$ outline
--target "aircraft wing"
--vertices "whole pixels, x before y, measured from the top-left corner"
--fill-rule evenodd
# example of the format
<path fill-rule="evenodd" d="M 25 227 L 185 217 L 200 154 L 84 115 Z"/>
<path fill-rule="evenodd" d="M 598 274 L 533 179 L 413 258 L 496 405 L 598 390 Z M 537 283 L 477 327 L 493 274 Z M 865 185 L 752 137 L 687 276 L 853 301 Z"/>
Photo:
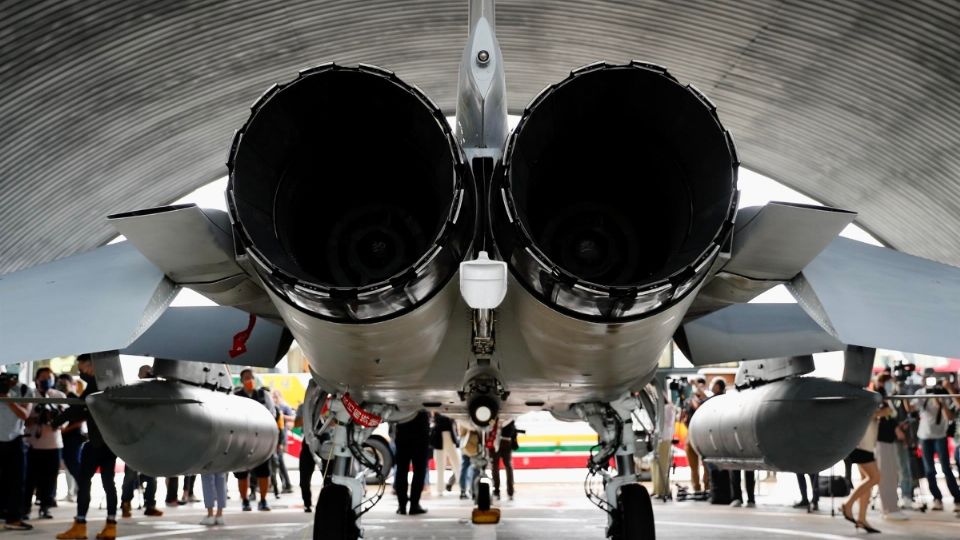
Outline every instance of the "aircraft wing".
<path fill-rule="evenodd" d="M 676 342 L 686 357 L 697 366 L 745 360 L 793 356 L 844 349 L 844 344 L 820 326 L 797 304 L 784 303 L 780 304 L 739 304 L 728 307 L 685 324 L 675 336 Z"/>
<path fill-rule="evenodd" d="M 238 309 L 224 306 L 171 307 L 145 332 L 135 341 L 120 351 L 125 354 L 157 357 L 166 359 L 196 361 L 217 364 L 249 365 L 259 367 L 273 367 L 287 351 L 292 341 L 292 337 L 285 327 L 267 319 L 258 319 Z M 249 335 L 241 337 L 242 349 L 234 338 L 249 328 Z"/>
<path fill-rule="evenodd" d="M 178 287 L 129 243 L 122 242 L 0 277 L 0 361 L 0 365 L 86 352 L 112 350 L 124 347 L 135 339 L 158 318 L 177 293 Z"/>
<path fill-rule="evenodd" d="M 0 277 L 0 365 L 88 352 L 120 350 L 127 353 L 181 360 L 273 367 L 292 341 L 284 326 L 269 319 L 280 318 L 262 288 L 242 270 L 235 257 L 227 214 L 190 205 L 178 205 L 114 215 L 109 219 L 129 240 Z M 224 306 L 167 309 L 182 285 L 193 289 Z"/>
<path fill-rule="evenodd" d="M 960 323 L 960 269 L 926 259 L 844 238 L 836 238 L 819 256 L 791 281 L 788 287 L 806 312 L 836 338 L 848 344 L 926 354 L 955 357 L 960 356 L 960 334 L 956 331 Z"/>
<path fill-rule="evenodd" d="M 787 287 L 797 300 L 798 304 L 743 304 L 731 306 L 687 322 L 676 335 L 677 343 L 692 362 L 701 365 L 732 361 L 790 356 L 842 349 L 848 345 L 954 357 L 960 355 L 960 335 L 955 331 L 960 319 L 960 269 L 893 250 L 839 237 L 831 242 L 799 273 L 787 282 Z"/>

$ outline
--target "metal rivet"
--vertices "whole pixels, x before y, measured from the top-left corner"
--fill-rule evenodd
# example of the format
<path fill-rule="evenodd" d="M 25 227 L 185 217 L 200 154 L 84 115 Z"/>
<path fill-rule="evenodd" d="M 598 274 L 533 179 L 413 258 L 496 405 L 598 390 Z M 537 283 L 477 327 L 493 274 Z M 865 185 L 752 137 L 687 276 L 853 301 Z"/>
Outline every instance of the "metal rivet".
<path fill-rule="evenodd" d="M 490 59 L 490 53 L 486 50 L 480 50 L 477 55 L 477 60 L 479 64 L 483 65 L 488 63 Z"/>

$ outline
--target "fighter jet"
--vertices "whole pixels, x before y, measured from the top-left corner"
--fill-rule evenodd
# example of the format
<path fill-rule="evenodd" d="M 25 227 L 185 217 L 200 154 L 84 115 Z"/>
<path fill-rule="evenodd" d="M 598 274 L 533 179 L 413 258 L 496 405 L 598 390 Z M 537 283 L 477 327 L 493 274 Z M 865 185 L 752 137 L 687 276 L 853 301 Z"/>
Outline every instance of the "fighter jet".
<path fill-rule="evenodd" d="M 655 538 L 651 497 L 639 482 L 634 460 L 639 445 L 631 422 L 638 407 L 656 419 L 660 402 L 655 377 L 661 352 L 674 340 L 696 365 L 743 360 L 736 394 L 710 400 L 695 418 L 691 437 L 707 460 L 722 466 L 812 473 L 828 467 L 854 448 L 879 398 L 866 390 L 875 347 L 943 355 L 960 354 L 960 272 L 955 268 L 836 236 L 856 215 L 841 209 L 780 203 L 737 210 L 738 154 L 711 100 L 658 65 L 641 62 L 581 66 L 531 100 L 514 130 L 508 130 L 504 60 L 496 37 L 493 1 L 473 0 L 469 7 L 469 31 L 461 62 L 455 128 L 425 94 L 390 71 L 367 65 L 322 64 L 264 92 L 228 148 L 228 213 L 184 205 L 125 211 L 107 217 L 127 241 L 0 277 L 0 361 L 4 364 L 93 351 L 102 392 L 89 405 L 111 448 L 140 472 L 162 476 L 241 469 L 265 460 L 277 435 L 268 414 L 231 395 L 226 364 L 273 366 L 294 338 L 309 359 L 312 381 L 306 404 L 306 436 L 312 450 L 333 462 L 317 505 L 315 538 L 361 538 L 362 516 L 383 495 L 383 464 L 361 448 L 379 422 L 404 420 L 425 408 L 460 416 L 485 430 L 498 415 L 547 409 L 560 419 L 587 421 L 599 434 L 599 444 L 587 463 L 588 495 L 608 516 L 607 537 L 631 540 Z M 118 374 L 119 352 L 157 357 L 156 379 L 125 386 Z M 812 370 L 809 353 L 845 350 L 843 381 L 803 377 Z M 796 296 L 798 304 L 760 305 L 746 302 L 781 283 Z M 183 286 L 204 295 L 221 307 L 167 308 Z M 354 473 L 355 462 L 380 473 L 381 487 L 371 496 Z M 478 522 L 491 518 L 490 486 L 481 480 L 476 488 Z"/>

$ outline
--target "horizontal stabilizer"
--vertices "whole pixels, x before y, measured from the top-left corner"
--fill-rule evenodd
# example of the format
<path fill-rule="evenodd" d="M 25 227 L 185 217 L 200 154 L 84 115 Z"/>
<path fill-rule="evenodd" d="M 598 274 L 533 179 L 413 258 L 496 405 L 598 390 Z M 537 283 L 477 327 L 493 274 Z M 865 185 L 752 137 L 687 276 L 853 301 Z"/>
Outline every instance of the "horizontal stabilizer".
<path fill-rule="evenodd" d="M 84 353 L 119 349 L 132 342 L 155 321 L 174 298 L 178 288 L 132 245 L 125 241 L 0 277 L 0 365 Z"/>
<path fill-rule="evenodd" d="M 853 212 L 829 207 L 777 202 L 771 202 L 764 206 L 743 208 L 738 213 L 734 231 L 731 260 L 721 269 L 726 272 L 754 279 L 783 281 L 791 279 L 810 263 L 857 215 Z"/>
<path fill-rule="evenodd" d="M 211 282 L 242 273 L 233 256 L 233 241 L 228 215 L 221 210 L 201 209 L 192 203 L 147 209 L 112 215 L 107 218 L 112 226 L 172 280 L 179 284 Z"/>
<path fill-rule="evenodd" d="M 676 339 L 678 345 L 692 363 L 699 366 L 736 361 L 796 356 L 844 349 L 844 345 L 817 324 L 796 304 L 738 304 L 723 309 L 685 324 L 677 334 Z"/>
<path fill-rule="evenodd" d="M 829 207 L 777 202 L 771 202 L 765 205 L 742 208 L 738 211 L 730 249 L 730 257 L 720 270 L 701 290 L 687 314 L 688 319 L 698 317 L 732 304 L 745 303 L 766 291 L 793 278 L 819 254 L 857 215 L 852 212 Z"/>
<path fill-rule="evenodd" d="M 242 270 L 235 257 L 233 238 L 229 217 L 225 212 L 214 209 L 202 209 L 193 204 L 182 204 L 111 215 L 108 219 L 113 226 L 150 261 L 176 283 L 194 290 L 218 304 L 233 306 L 258 315 L 279 318 L 274 306 L 264 290 Z"/>
<path fill-rule="evenodd" d="M 951 357 L 960 357 L 960 269 L 886 248 L 878 247 L 844 238 L 837 238 L 787 286 L 803 308 L 838 339 L 846 344 Z"/>
<path fill-rule="evenodd" d="M 174 307 L 169 309 L 136 341 L 121 351 L 125 354 L 148 356 L 166 359 L 273 368 L 286 352 L 292 341 L 290 334 L 284 327 L 269 320 L 257 318 L 249 335 L 244 343 L 245 353 L 238 346 L 234 337 L 248 329 L 251 316 L 237 309 L 223 306 L 204 306 L 200 307 Z"/>

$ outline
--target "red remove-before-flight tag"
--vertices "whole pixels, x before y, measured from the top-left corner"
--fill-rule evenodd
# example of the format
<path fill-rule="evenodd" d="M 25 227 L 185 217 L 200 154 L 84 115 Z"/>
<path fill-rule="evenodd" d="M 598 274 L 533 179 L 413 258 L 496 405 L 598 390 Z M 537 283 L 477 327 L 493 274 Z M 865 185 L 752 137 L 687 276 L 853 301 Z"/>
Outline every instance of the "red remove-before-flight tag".
<path fill-rule="evenodd" d="M 341 400 L 348 413 L 353 421 L 358 424 L 365 427 L 372 428 L 378 426 L 382 421 L 381 417 L 365 410 L 355 401 L 350 396 L 348 392 L 342 396 Z"/>
<path fill-rule="evenodd" d="M 233 340 L 233 346 L 228 353 L 231 358 L 234 358 L 247 352 L 246 343 L 250 336 L 254 328 L 256 321 L 256 316 L 252 314 L 249 317 L 248 327 L 234 335 Z"/>

